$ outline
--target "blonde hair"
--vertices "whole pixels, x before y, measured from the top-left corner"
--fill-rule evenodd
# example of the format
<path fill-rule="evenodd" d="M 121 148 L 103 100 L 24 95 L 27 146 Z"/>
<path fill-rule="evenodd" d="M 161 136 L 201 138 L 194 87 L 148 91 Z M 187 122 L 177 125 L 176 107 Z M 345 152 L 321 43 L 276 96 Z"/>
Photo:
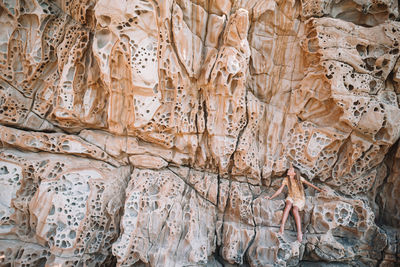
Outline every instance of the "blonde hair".
<path fill-rule="evenodd" d="M 300 179 L 301 175 L 300 170 L 292 165 L 291 165 L 288 170 L 287 172 L 289 171 L 291 167 L 294 169 L 295 175 L 295 180 L 299 188 L 302 192 L 304 195 L 304 189 Z M 291 181 L 290 177 L 289 179 L 288 177 L 289 186 L 292 186 Z"/>

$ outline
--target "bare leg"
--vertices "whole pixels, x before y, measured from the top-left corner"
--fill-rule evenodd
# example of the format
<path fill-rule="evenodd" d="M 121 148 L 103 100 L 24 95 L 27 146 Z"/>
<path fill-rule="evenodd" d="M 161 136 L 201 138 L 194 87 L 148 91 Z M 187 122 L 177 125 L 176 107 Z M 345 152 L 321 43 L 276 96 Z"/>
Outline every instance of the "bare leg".
<path fill-rule="evenodd" d="M 293 214 L 295 219 L 297 230 L 297 240 L 300 242 L 302 242 L 302 235 L 303 237 L 301 226 L 301 222 L 298 208 L 297 206 L 293 206 Z"/>
<path fill-rule="evenodd" d="M 286 222 L 291 208 L 292 207 L 292 203 L 291 202 L 287 200 L 286 203 L 285 209 L 282 217 L 282 220 L 279 232 L 281 234 L 283 234 L 284 229 L 285 225 Z"/>

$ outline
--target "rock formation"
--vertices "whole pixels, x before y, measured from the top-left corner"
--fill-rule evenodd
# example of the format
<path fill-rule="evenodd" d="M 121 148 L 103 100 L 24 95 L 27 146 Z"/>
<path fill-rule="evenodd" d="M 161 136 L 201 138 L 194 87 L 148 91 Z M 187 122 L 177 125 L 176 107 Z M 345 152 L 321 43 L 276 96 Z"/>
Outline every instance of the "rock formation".
<path fill-rule="evenodd" d="M 1 0 L 0 8 L 0 266 L 374 266 L 387 267 L 400 265 L 400 146 L 398 141 L 400 137 L 400 18 L 398 1 L 340 0 L 336 1 L 306 0 L 275 1 L 271 0 L 87 0 L 83 1 L 67 0 Z M 273 200 L 265 199 L 276 190 L 289 166 L 292 162 L 307 179 L 327 191 L 320 194 L 311 188 L 306 188 L 306 207 L 301 213 L 304 232 L 303 243 L 297 242 L 293 218 L 289 217 L 284 235 L 277 234 L 285 202 L 283 196 Z"/>

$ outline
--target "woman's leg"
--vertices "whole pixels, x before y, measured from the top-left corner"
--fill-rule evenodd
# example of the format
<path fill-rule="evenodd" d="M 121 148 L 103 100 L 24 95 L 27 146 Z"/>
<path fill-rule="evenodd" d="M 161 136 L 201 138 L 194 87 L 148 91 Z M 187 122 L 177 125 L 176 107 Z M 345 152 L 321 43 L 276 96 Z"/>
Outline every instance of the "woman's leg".
<path fill-rule="evenodd" d="M 288 200 L 286 200 L 286 204 L 284 212 L 282 218 L 282 220 L 279 232 L 281 234 L 283 234 L 284 229 L 285 225 L 286 222 L 291 208 L 293 203 Z"/>
<path fill-rule="evenodd" d="M 297 229 L 297 240 L 300 242 L 302 242 L 302 235 L 303 237 L 301 226 L 301 222 L 298 208 L 297 206 L 293 206 L 293 214 L 294 216 Z"/>

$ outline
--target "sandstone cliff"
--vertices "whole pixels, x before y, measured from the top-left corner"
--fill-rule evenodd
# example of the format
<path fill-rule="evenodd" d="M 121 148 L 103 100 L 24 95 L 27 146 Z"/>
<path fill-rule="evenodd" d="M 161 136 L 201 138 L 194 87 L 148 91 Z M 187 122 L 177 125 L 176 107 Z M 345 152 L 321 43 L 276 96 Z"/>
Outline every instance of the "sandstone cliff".
<path fill-rule="evenodd" d="M 389 0 L 131 0 L 1 0 L 0 5 L 0 266 L 374 266 L 387 267 L 400 265 L 400 105 L 400 21 L 398 1 Z M 284 206 L 284 195 L 271 201 L 265 198 L 277 189 L 291 161 L 305 177 L 327 191 L 322 193 L 306 188 L 306 208 L 301 212 L 304 237 L 303 243 L 297 242 L 293 218 L 288 219 L 284 236 L 277 235 Z"/>

